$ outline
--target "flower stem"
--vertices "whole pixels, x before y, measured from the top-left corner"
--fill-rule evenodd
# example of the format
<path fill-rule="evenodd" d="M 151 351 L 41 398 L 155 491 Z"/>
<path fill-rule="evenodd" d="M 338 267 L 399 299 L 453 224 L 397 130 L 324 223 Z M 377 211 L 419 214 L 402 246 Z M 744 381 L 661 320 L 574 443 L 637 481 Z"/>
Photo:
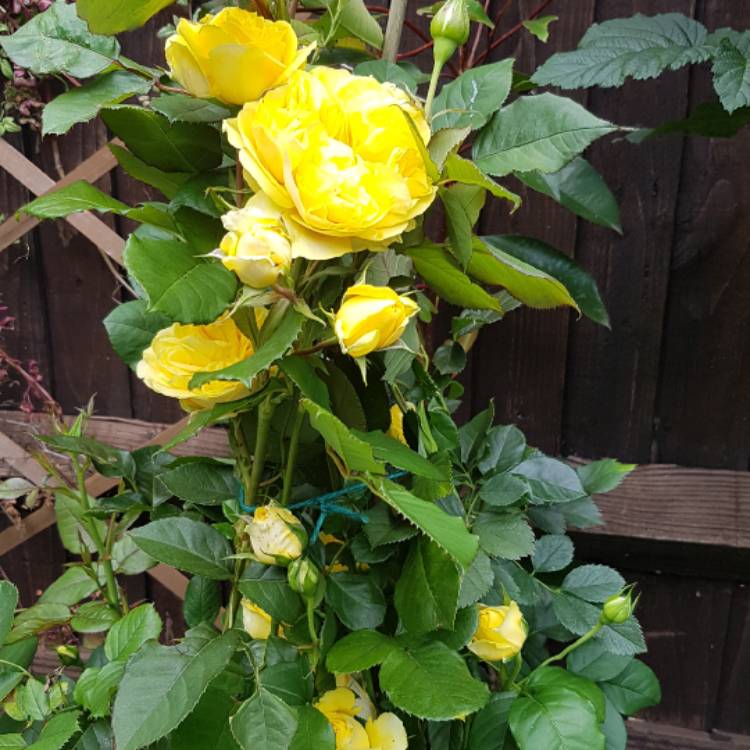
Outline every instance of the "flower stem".
<path fill-rule="evenodd" d="M 395 63 L 396 62 L 398 50 L 400 45 L 406 14 L 408 0 L 391 0 L 382 53 L 382 59 Z"/>
<path fill-rule="evenodd" d="M 287 505 L 290 499 L 295 466 L 298 454 L 301 430 L 304 418 L 304 412 L 297 402 L 295 415 L 290 438 L 289 450 L 284 471 L 283 486 L 281 500 L 282 505 Z"/>
<path fill-rule="evenodd" d="M 560 652 L 550 657 L 539 665 L 538 669 L 547 666 L 552 663 L 562 660 L 575 650 L 590 640 L 601 630 L 604 624 L 600 619 L 590 630 L 575 641 L 570 644 Z"/>
<path fill-rule="evenodd" d="M 255 449 L 251 473 L 249 480 L 248 494 L 246 501 L 248 505 L 256 504 L 258 491 L 264 467 L 271 420 L 274 410 L 271 394 L 259 405 Z"/>
<path fill-rule="evenodd" d="M 430 120 L 431 114 L 432 106 L 443 65 L 435 61 L 433 68 L 428 91 L 425 103 L 425 114 L 428 121 Z"/>

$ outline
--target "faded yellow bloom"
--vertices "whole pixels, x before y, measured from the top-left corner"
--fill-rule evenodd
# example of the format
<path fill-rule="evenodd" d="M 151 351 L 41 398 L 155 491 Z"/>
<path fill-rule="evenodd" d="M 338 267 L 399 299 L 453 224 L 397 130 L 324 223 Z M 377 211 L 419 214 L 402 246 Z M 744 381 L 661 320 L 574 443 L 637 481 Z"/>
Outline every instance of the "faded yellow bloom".
<path fill-rule="evenodd" d="M 231 145 L 238 149 L 247 181 L 256 192 L 263 191 L 286 215 L 288 232 L 293 236 L 293 256 L 321 260 L 368 248 L 379 249 L 398 239 L 432 203 L 436 190 L 429 177 L 421 149 L 431 135 L 421 107 L 399 87 L 337 69 L 318 67 L 310 72 L 296 71 L 287 84 L 268 93 L 260 101 L 247 104 L 236 118 L 225 121 L 224 126 Z"/>
<path fill-rule="evenodd" d="M 516 602 L 512 600 L 508 606 L 493 606 L 479 605 L 479 620 L 477 629 L 467 647 L 482 660 L 489 661 L 502 661 L 512 658 L 521 651 L 527 636 L 527 627 L 522 614 Z"/>
<path fill-rule="evenodd" d="M 227 233 L 222 240 L 219 249 L 214 253 L 228 269 L 234 272 L 243 283 L 253 288 L 260 289 L 270 286 L 276 282 L 280 274 L 289 270 L 292 258 L 292 249 L 290 238 L 281 222 L 281 212 L 262 194 L 255 194 L 243 208 L 230 211 L 221 218 Z"/>
<path fill-rule="evenodd" d="M 165 52 L 172 75 L 187 91 L 199 98 L 215 98 L 230 104 L 240 105 L 259 99 L 267 90 L 286 81 L 292 72 L 303 66 L 313 46 L 299 50 L 296 34 L 290 24 L 282 21 L 269 21 L 254 13 L 239 8 L 227 7 L 215 15 L 206 15 L 198 22 L 181 19 L 175 33 L 167 40 Z"/>
<path fill-rule="evenodd" d="M 271 616 L 260 607 L 248 599 L 244 598 L 241 600 L 242 608 L 243 629 L 254 639 L 259 640 L 266 640 L 271 635 L 272 621 Z"/>
<path fill-rule="evenodd" d="M 268 564 L 286 566 L 301 556 L 307 544 L 307 534 L 302 524 L 296 516 L 288 510 L 279 506 L 265 505 L 257 508 L 247 529 L 254 555 L 261 562 Z"/>
<path fill-rule="evenodd" d="M 391 437 L 405 444 L 408 444 L 406 440 L 403 427 L 404 421 L 404 414 L 398 404 L 393 404 L 390 409 L 390 425 L 387 434 Z"/>
<path fill-rule="evenodd" d="M 136 374 L 151 389 L 164 395 L 179 399 L 186 410 L 191 411 L 209 408 L 218 403 L 230 402 L 247 396 L 251 391 L 239 381 L 227 380 L 210 381 L 197 388 L 191 389 L 188 384 L 195 373 L 206 371 L 216 371 L 246 359 L 254 353 L 252 342 L 244 336 L 231 318 L 224 318 L 207 325 L 185 325 L 176 323 L 158 332 L 147 349 L 143 352 L 141 361 L 137 365 Z"/>
<path fill-rule="evenodd" d="M 327 718 L 333 729 L 336 740 L 336 750 L 408 750 L 408 744 L 406 732 L 403 724 L 397 716 L 391 713 L 384 713 L 376 718 L 368 718 L 365 727 L 355 718 L 361 713 L 361 707 L 354 692 L 350 688 L 338 687 L 336 689 L 327 691 L 314 706 Z"/>
<path fill-rule="evenodd" d="M 396 343 L 402 335 L 410 318 L 418 312 L 418 305 L 408 297 L 400 296 L 389 287 L 382 287 L 365 284 L 358 284 L 347 289 L 343 296 L 342 303 L 335 317 L 334 329 L 343 352 L 355 358 L 367 355 L 373 351 L 386 348 Z"/>

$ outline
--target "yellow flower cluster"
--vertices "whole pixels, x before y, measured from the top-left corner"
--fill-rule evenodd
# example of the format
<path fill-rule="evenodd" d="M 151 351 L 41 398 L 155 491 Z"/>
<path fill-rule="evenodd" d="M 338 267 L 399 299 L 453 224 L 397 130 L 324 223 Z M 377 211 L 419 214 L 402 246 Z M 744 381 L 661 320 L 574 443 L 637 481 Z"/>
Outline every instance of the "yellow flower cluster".
<path fill-rule="evenodd" d="M 431 133 L 421 105 L 398 86 L 324 66 L 302 70 L 312 48 L 299 49 L 295 32 L 288 23 L 270 21 L 238 8 L 227 8 L 198 22 L 182 20 L 166 45 L 166 56 L 173 76 L 191 95 L 243 106 L 236 117 L 224 121 L 224 132 L 237 153 L 247 182 L 255 193 L 244 205 L 222 216 L 226 234 L 213 254 L 249 288 L 265 289 L 281 283 L 293 286 L 292 265 L 295 257 L 320 262 L 363 250 L 381 251 L 401 239 L 434 200 L 437 189 L 429 176 L 423 151 Z M 192 390 L 188 385 L 194 373 L 220 370 L 253 355 L 253 344 L 228 317 L 206 326 L 175 324 L 157 333 L 137 368 L 137 374 L 156 392 L 178 398 L 187 410 L 201 409 L 247 396 L 251 390 L 238 381 L 216 380 Z M 388 288 L 359 283 L 346 290 L 333 324 L 342 351 L 356 358 L 395 345 L 418 310 L 416 302 Z"/>

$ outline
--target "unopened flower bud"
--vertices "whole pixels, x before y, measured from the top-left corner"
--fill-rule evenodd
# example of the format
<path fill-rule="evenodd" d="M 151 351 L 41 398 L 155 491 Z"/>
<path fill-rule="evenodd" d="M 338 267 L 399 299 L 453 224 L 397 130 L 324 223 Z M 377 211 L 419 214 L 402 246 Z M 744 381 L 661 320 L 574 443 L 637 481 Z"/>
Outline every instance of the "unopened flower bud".
<path fill-rule="evenodd" d="M 635 608 L 635 603 L 632 597 L 631 591 L 627 590 L 607 599 L 604 603 L 602 611 L 602 620 L 606 623 L 623 623 L 631 617 Z"/>
<path fill-rule="evenodd" d="M 322 578 L 319 568 L 308 558 L 301 558 L 291 563 L 288 569 L 288 582 L 291 589 L 306 598 L 310 598 L 314 597 L 321 582 Z"/>
<path fill-rule="evenodd" d="M 272 565 L 288 566 L 291 562 L 301 557 L 307 544 L 307 534 L 302 524 L 296 516 L 285 508 L 270 505 L 256 508 L 252 521 L 248 525 L 247 530 L 254 555 L 261 562 Z"/>
<path fill-rule="evenodd" d="M 74 645 L 61 645 L 56 648 L 56 652 L 62 664 L 66 666 L 71 666 L 80 665 L 80 657 L 78 648 Z"/>
<path fill-rule="evenodd" d="M 470 29 L 470 17 L 466 0 L 447 0 L 433 18 L 430 27 L 430 33 L 435 43 L 433 52 L 436 64 L 442 66 L 448 61 L 458 47 L 466 43 L 469 37 Z"/>

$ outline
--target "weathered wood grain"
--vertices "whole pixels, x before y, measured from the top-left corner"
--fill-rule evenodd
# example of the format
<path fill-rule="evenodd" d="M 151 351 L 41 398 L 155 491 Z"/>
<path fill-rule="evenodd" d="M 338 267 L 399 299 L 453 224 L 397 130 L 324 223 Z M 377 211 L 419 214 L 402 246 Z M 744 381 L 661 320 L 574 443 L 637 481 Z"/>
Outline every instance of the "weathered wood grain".
<path fill-rule="evenodd" d="M 738 735 L 727 734 L 720 732 L 703 732 L 634 719 L 630 719 L 627 724 L 629 737 L 628 744 L 628 750 L 750 750 L 750 738 Z"/>

